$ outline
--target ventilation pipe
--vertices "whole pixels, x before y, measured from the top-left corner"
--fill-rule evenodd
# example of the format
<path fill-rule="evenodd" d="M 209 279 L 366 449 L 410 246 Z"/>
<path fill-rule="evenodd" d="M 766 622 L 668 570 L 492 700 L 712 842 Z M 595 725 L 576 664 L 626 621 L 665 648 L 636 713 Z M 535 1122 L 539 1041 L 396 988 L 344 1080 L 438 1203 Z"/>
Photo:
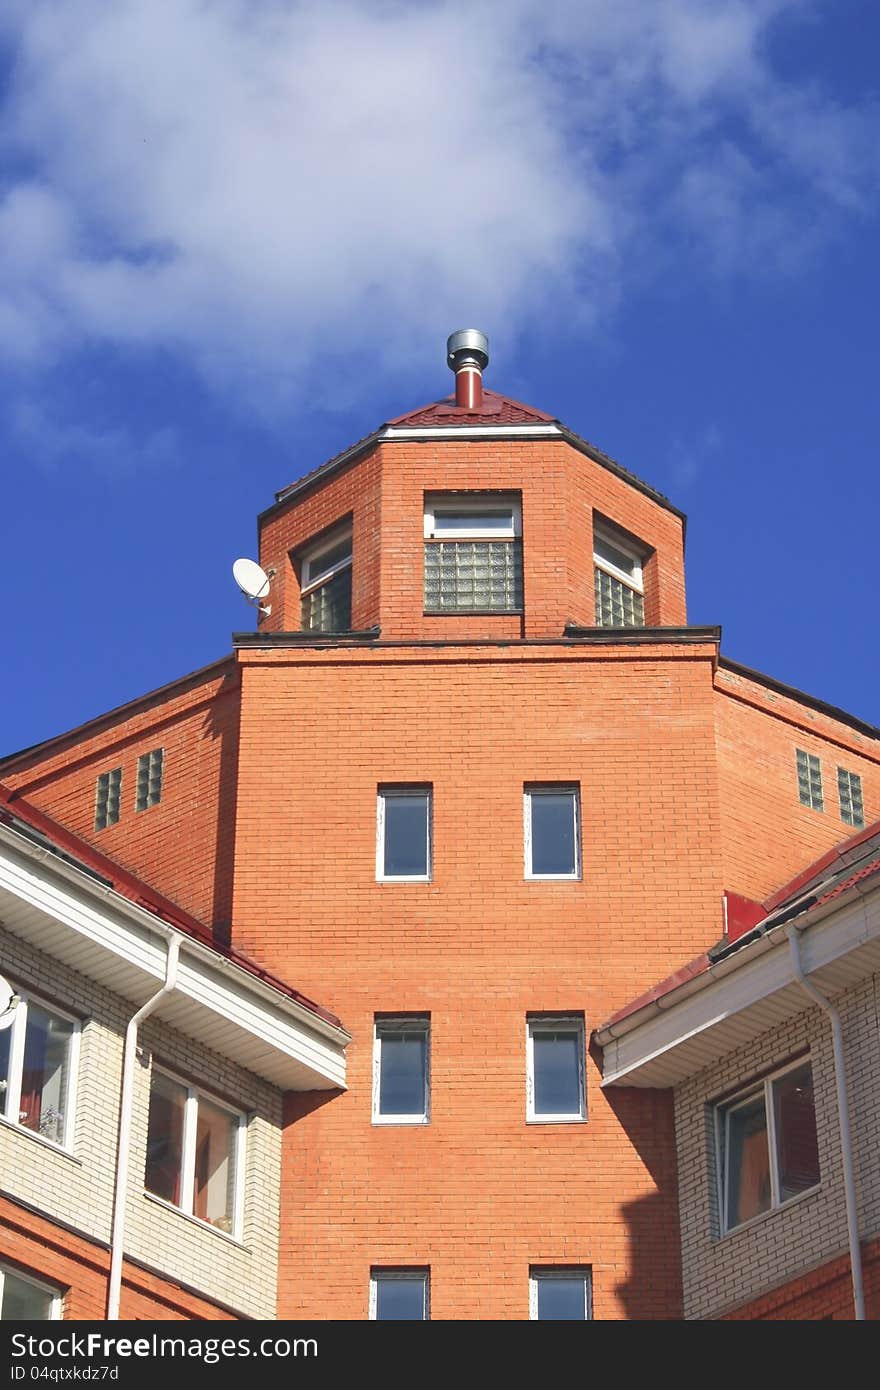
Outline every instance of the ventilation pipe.
<path fill-rule="evenodd" d="M 107 1300 L 107 1320 L 118 1320 L 119 1316 L 131 1139 L 135 1065 L 139 1026 L 155 1009 L 166 995 L 176 988 L 178 960 L 181 938 L 176 934 L 169 933 L 168 940 L 164 984 L 129 1020 L 126 1030 L 123 1059 L 123 1070 L 116 1166 L 110 1269 Z"/>
<path fill-rule="evenodd" d="M 848 1236 L 855 1320 L 866 1320 L 861 1252 L 859 1236 L 853 1149 L 849 1112 L 847 1076 L 843 1032 L 839 1011 L 804 974 L 799 947 L 798 930 L 793 922 L 787 928 L 794 974 L 801 988 L 829 1017 L 832 1033 L 837 1105 L 842 1157 Z"/>
<path fill-rule="evenodd" d="M 482 373 L 489 360 L 487 335 L 476 329 L 462 329 L 450 335 L 447 341 L 447 363 L 455 375 L 455 392 L 456 406 L 477 412 L 482 406 Z"/>

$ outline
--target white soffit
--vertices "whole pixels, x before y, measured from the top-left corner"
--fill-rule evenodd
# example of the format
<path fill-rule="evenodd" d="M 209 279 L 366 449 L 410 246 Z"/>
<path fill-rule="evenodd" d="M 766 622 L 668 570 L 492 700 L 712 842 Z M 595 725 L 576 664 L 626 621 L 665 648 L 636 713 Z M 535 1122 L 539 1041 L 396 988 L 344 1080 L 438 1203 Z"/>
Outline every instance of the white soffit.
<path fill-rule="evenodd" d="M 6 827 L 0 826 L 0 926 L 138 1007 L 163 984 L 168 936 L 174 929 L 90 875 Z M 178 933 L 181 942 L 177 989 L 160 1004 L 155 1016 L 284 1090 L 345 1088 L 345 1032 L 184 933 Z"/>
<path fill-rule="evenodd" d="M 785 924 L 779 926 L 715 965 L 654 1006 L 647 1006 L 642 1021 L 623 1020 L 598 1030 L 597 1037 L 603 1048 L 603 1086 L 671 1087 L 683 1081 L 769 1029 L 814 1006 L 795 980 Z M 803 971 L 820 990 L 832 996 L 880 969 L 880 888 L 873 884 L 870 893 L 855 893 L 798 933 Z"/>

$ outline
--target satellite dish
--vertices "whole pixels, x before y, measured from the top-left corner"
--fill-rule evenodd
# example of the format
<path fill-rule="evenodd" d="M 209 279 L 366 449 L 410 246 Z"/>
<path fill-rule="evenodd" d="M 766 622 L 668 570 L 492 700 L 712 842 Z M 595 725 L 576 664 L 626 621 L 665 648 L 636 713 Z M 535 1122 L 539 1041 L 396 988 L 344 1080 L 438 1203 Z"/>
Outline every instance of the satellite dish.
<path fill-rule="evenodd" d="M 233 577 L 238 587 L 248 601 L 257 605 L 262 613 L 269 614 L 272 608 L 262 606 L 260 601 L 269 595 L 271 581 L 259 564 L 248 558 L 240 558 L 235 560 L 232 567 Z"/>
<path fill-rule="evenodd" d="M 11 1026 L 14 1019 L 16 1007 L 19 1001 L 19 997 L 7 981 L 0 975 L 0 1031 Z"/>

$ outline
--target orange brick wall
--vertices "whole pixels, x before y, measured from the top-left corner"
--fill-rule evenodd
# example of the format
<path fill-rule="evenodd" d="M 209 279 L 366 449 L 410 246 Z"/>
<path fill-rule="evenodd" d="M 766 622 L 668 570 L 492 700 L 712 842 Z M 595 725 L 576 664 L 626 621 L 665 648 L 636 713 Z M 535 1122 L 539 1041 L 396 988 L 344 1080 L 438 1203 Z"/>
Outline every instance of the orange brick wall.
<path fill-rule="evenodd" d="M 67 1320 L 101 1320 L 106 1316 L 109 1258 L 109 1250 L 23 1208 L 10 1200 L 0 1197 L 0 1261 L 21 1273 L 55 1286 L 63 1296 L 63 1318 Z M 126 1261 L 124 1265 L 120 1304 L 120 1318 L 155 1320 L 190 1319 L 208 1320 L 233 1318 L 233 1314 L 174 1283 Z"/>
<path fill-rule="evenodd" d="M 845 1256 L 812 1271 L 797 1279 L 726 1315 L 726 1320 L 854 1320 L 851 1270 L 849 1258 Z M 880 1239 L 863 1245 L 862 1253 L 866 1312 L 868 1320 L 880 1320 Z"/>
<path fill-rule="evenodd" d="M 3 780 L 41 809 L 201 919 L 214 925 L 220 935 L 228 935 L 231 910 L 232 870 L 232 837 L 237 769 L 238 679 L 232 661 L 196 682 L 185 682 L 158 696 L 19 758 L 0 770 Z M 159 746 L 165 749 L 161 802 L 142 812 L 135 811 L 137 757 Z M 114 767 L 123 768 L 120 822 L 99 831 L 94 828 L 96 778 Z"/>
<path fill-rule="evenodd" d="M 760 901 L 829 849 L 856 832 L 840 819 L 837 783 L 838 764 L 862 777 L 866 824 L 880 817 L 880 748 L 877 741 L 811 707 L 722 668 L 717 673 L 717 742 L 725 887 Z M 825 811 L 819 812 L 799 803 L 795 751 L 800 748 L 821 758 Z"/>
<path fill-rule="evenodd" d="M 587 1029 L 718 935 L 720 889 L 710 647 L 626 649 L 533 647 L 474 649 L 243 653 L 243 693 L 235 910 L 237 943 L 339 1012 L 355 1038 L 348 1051 L 349 1091 L 340 1097 L 292 1098 L 285 1153 L 279 1309 L 282 1316 L 364 1318 L 371 1263 L 430 1263 L 434 1318 L 526 1318 L 529 1263 L 592 1264 L 597 1318 L 680 1315 L 672 1109 L 666 1095 L 603 1095 L 593 1061 L 588 1066 L 588 1124 L 528 1126 L 525 1122 L 525 1020 L 527 1011 L 584 1011 Z M 371 1126 L 372 1023 L 374 1011 L 430 1011 L 432 1026 L 432 1122 L 424 1127 Z M 554 884 L 523 881 L 522 783 L 538 779 L 581 782 L 584 882 Z M 428 886 L 375 883 L 376 787 L 381 781 L 427 781 L 434 786 L 434 878 Z"/>
<path fill-rule="evenodd" d="M 505 638 L 560 636 L 566 621 L 588 626 L 594 622 L 592 532 L 594 511 L 629 531 L 654 552 L 646 566 L 646 618 L 649 625 L 678 625 L 685 622 L 682 520 L 562 440 L 387 441 L 331 479 L 268 516 L 262 530 L 260 555 L 263 568 L 274 569 L 271 616 L 263 620 L 261 631 L 299 630 L 299 585 L 289 552 L 346 515 L 353 516 L 353 627 L 357 629 L 380 623 L 384 639 L 426 638 L 448 640 L 477 637 Z M 423 614 L 424 494 L 433 491 L 475 491 L 489 489 L 522 494 L 525 617 Z"/>

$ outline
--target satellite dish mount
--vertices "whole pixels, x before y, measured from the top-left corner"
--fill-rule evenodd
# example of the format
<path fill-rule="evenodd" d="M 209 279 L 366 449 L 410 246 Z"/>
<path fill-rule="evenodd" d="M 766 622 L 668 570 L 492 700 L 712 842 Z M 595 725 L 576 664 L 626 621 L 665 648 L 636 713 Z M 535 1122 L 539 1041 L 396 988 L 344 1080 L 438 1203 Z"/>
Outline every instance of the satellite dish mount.
<path fill-rule="evenodd" d="M 235 559 L 232 569 L 234 581 L 247 601 L 257 608 L 259 613 L 268 616 L 271 612 L 271 606 L 262 604 L 262 600 L 268 596 L 270 589 L 270 578 L 257 562 L 247 558 Z"/>

